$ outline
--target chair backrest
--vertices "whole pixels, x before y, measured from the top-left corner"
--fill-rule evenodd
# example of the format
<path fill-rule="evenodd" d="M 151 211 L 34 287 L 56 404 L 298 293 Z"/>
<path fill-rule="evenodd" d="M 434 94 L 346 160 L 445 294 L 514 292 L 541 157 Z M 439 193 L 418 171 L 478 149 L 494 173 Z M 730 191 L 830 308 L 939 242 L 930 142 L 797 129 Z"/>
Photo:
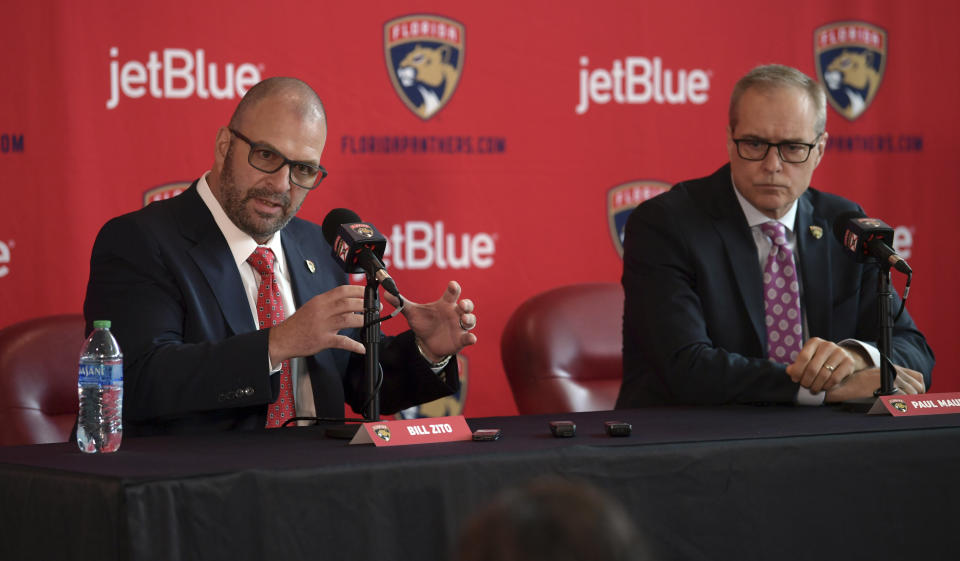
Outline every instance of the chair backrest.
<path fill-rule="evenodd" d="M 622 287 L 615 283 L 586 283 L 555 288 L 532 297 L 520 305 L 508 320 L 501 339 L 501 351 L 504 368 L 520 413 L 524 414 L 608 410 L 613 409 L 622 379 L 622 321 L 624 297 Z"/>
<path fill-rule="evenodd" d="M 85 324 L 82 314 L 73 314 L 42 317 L 25 321 L 0 329 L 0 445 L 16 445 L 66 441 L 75 422 L 78 406 L 77 381 L 77 368 L 80 349 L 84 340 Z"/>

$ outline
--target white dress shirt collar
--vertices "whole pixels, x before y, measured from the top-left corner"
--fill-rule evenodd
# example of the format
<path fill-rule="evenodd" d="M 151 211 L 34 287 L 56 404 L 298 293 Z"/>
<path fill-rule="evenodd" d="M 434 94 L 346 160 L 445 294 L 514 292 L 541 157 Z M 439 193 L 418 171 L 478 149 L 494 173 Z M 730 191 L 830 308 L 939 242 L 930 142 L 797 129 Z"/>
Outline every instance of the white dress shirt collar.
<path fill-rule="evenodd" d="M 210 211 L 216 223 L 226 239 L 236 265 L 240 267 L 259 245 L 250 235 L 242 231 L 226 214 L 219 202 L 213 194 L 206 180 L 209 171 L 202 175 L 197 184 L 198 193 Z M 275 269 L 282 275 L 286 276 L 285 267 L 286 267 L 281 240 L 282 231 L 274 235 L 264 246 L 270 248 L 275 256 Z"/>
<path fill-rule="evenodd" d="M 731 182 L 734 192 L 747 220 L 749 226 L 752 228 L 773 220 L 755 207 L 746 199 L 741 194 L 734 183 L 731 175 Z M 794 232 L 797 208 L 797 201 L 795 200 L 788 211 L 781 217 L 776 220 L 784 225 L 789 233 Z"/>

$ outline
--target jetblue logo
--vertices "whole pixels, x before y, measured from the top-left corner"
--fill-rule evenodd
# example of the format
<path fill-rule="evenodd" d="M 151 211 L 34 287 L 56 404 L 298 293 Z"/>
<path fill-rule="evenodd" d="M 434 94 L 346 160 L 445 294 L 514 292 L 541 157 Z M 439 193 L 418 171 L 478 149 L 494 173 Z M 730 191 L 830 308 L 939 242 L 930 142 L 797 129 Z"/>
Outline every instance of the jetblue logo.
<path fill-rule="evenodd" d="M 146 62 L 132 60 L 122 63 L 118 59 L 120 49 L 111 46 L 109 68 L 110 88 L 106 108 L 111 110 L 117 107 L 123 97 L 135 99 L 148 95 L 153 98 L 182 99 L 193 97 L 204 99 L 232 99 L 242 97 L 252 86 L 261 81 L 262 65 L 207 62 L 205 52 L 202 48 L 192 52 L 186 49 L 168 48 L 158 51 L 150 51 Z"/>
<path fill-rule="evenodd" d="M 590 69 L 590 59 L 581 55 L 579 77 L 579 101 L 575 109 L 576 114 L 583 115 L 589 110 L 591 104 L 606 104 L 612 102 L 619 104 L 646 104 L 652 102 L 658 104 L 703 104 L 709 99 L 710 81 L 712 72 L 700 69 L 687 70 L 681 69 L 677 70 L 665 69 L 661 57 L 627 57 L 623 60 L 614 60 L 610 69 L 602 68 Z"/>
<path fill-rule="evenodd" d="M 418 14 L 405 16 L 391 20 L 384 25 L 384 46 L 387 69 L 396 93 L 410 110 L 424 121 L 430 119 L 451 100 L 457 85 L 464 65 L 465 31 L 463 24 L 449 18 L 433 15 Z"/>
<path fill-rule="evenodd" d="M 903 259 L 908 259 L 912 256 L 913 238 L 915 227 L 911 226 L 900 225 L 894 228 L 893 248 Z"/>
<path fill-rule="evenodd" d="M 447 232 L 444 222 L 408 221 L 401 225 L 397 224 L 393 225 L 384 254 L 384 263 L 389 267 L 397 269 L 420 270 L 435 267 L 439 269 L 466 269 L 471 268 L 486 269 L 493 266 L 496 249 L 497 234 L 481 232 L 475 234 Z"/>

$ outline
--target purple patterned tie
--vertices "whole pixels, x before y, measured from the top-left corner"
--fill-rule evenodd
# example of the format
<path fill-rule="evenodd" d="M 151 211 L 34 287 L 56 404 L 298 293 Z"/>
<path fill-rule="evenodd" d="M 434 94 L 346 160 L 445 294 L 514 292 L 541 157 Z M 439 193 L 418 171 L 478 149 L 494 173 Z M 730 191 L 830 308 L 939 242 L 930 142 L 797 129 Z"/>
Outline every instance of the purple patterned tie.
<path fill-rule="evenodd" d="M 260 273 L 261 280 L 258 290 L 257 306 L 259 329 L 275 326 L 284 320 L 285 316 L 280 290 L 273 272 L 273 267 L 275 256 L 270 248 L 263 247 L 257 247 L 247 260 L 254 269 Z M 295 416 L 292 382 L 289 361 L 285 360 L 281 365 L 279 398 L 268 408 L 267 428 L 276 428 L 282 426 L 284 421 Z"/>
<path fill-rule="evenodd" d="M 779 222 L 772 221 L 761 224 L 762 231 L 773 243 L 764 269 L 763 280 L 767 334 L 768 357 L 773 362 L 789 364 L 795 360 L 802 347 L 802 320 L 800 306 L 798 278 L 792 251 L 787 246 L 785 227 Z"/>

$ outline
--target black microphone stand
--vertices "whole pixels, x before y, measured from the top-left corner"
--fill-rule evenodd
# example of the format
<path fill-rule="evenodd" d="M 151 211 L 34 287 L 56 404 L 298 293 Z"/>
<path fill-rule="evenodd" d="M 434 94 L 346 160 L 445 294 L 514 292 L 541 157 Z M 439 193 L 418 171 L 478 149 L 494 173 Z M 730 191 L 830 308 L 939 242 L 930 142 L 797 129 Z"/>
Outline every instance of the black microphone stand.
<path fill-rule="evenodd" d="M 890 264 L 884 260 L 877 264 L 879 268 L 878 307 L 880 332 L 878 343 L 878 348 L 881 358 L 880 370 L 881 374 L 881 387 L 874 393 L 875 397 L 895 394 L 897 390 L 894 386 L 895 372 L 889 357 L 891 354 L 893 322 L 891 311 L 891 303 L 893 296 L 891 281 Z"/>
<path fill-rule="evenodd" d="M 362 339 L 365 349 L 365 379 L 370 403 L 363 413 L 366 421 L 380 421 L 379 372 L 379 347 L 382 340 L 382 336 L 378 320 L 380 315 L 378 290 L 380 284 L 374 276 L 368 273 L 365 278 L 367 282 L 364 295 L 364 325 Z"/>
<path fill-rule="evenodd" d="M 889 358 L 891 351 L 892 341 L 893 319 L 891 313 L 891 303 L 893 295 L 891 282 L 890 263 L 880 260 L 877 265 L 879 272 L 877 301 L 878 305 L 878 323 L 879 327 L 878 348 L 881 359 L 880 369 L 881 379 L 881 386 L 874 393 L 873 398 L 857 398 L 844 401 L 840 407 L 844 410 L 855 412 L 869 412 L 878 404 L 880 396 L 892 395 L 897 391 L 894 385 L 895 371 Z"/>
<path fill-rule="evenodd" d="M 361 330 L 361 340 L 365 347 L 364 368 L 364 378 L 368 396 L 368 404 L 362 412 L 364 422 L 380 421 L 379 381 L 379 346 L 382 341 L 382 336 L 379 324 L 379 296 L 378 292 L 380 284 L 374 276 L 368 273 L 365 278 L 367 282 L 364 295 L 364 326 Z M 361 424 L 357 424 L 337 426 L 326 428 L 324 432 L 327 437 L 339 439 L 352 439 L 360 428 Z"/>

